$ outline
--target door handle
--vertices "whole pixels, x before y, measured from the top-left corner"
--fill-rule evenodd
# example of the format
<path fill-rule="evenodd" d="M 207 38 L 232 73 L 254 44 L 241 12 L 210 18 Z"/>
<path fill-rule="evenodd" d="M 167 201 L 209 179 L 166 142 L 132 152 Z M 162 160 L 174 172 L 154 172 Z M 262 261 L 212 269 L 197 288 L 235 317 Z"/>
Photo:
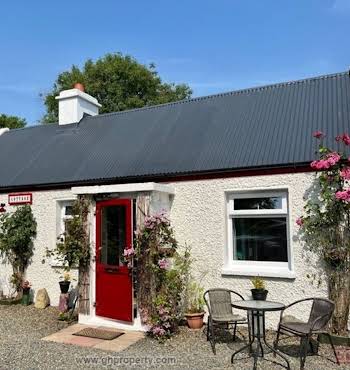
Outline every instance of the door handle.
<path fill-rule="evenodd" d="M 118 273 L 118 269 L 110 268 L 105 268 L 105 271 L 108 273 Z"/>

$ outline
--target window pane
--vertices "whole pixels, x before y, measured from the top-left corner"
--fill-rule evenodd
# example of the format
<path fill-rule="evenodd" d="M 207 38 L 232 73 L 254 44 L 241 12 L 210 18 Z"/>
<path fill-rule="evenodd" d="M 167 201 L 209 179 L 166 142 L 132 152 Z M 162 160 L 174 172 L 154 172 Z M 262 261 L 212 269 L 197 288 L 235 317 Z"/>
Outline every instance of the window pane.
<path fill-rule="evenodd" d="M 288 262 L 287 251 L 287 233 L 286 218 L 238 218 L 233 220 L 233 231 L 236 243 L 236 248 L 235 259 L 240 260 L 269 261 Z"/>
<path fill-rule="evenodd" d="M 257 198 L 238 198 L 234 199 L 234 209 L 237 210 L 268 209 L 282 209 L 282 197 L 261 197 Z"/>
<path fill-rule="evenodd" d="M 111 206 L 102 208 L 101 223 L 101 263 L 109 265 L 117 265 L 122 264 L 120 259 L 126 246 L 125 224 L 126 218 L 126 213 L 125 206 Z"/>
<path fill-rule="evenodd" d="M 73 214 L 72 208 L 74 208 L 70 205 L 66 205 L 68 206 L 65 206 L 65 215 L 68 216 L 72 216 Z"/>

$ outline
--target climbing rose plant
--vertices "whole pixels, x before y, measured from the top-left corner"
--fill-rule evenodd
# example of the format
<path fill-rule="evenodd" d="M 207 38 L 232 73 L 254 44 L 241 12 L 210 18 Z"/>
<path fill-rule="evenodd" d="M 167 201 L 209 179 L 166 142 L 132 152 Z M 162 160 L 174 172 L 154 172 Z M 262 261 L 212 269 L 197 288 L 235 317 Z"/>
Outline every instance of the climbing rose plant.
<path fill-rule="evenodd" d="M 27 267 L 29 265 L 34 252 L 34 246 L 33 242 L 37 232 L 37 224 L 30 205 L 18 206 L 13 213 L 1 213 L 0 218 L 0 257 L 4 258 L 5 261 L 11 264 L 13 271 L 11 278 L 11 282 L 18 294 L 22 289 L 22 284 L 24 280 Z"/>
<path fill-rule="evenodd" d="M 159 213 L 145 218 L 143 227 L 135 233 L 135 241 L 133 251 L 124 253 L 128 260 L 128 265 L 130 265 L 130 254 L 133 255 L 135 266 L 137 273 L 139 305 L 142 322 L 149 327 L 148 334 L 161 341 L 172 336 L 176 332 L 179 322 L 183 316 L 183 293 L 188 280 L 190 265 L 190 256 L 189 249 L 185 248 L 182 254 L 177 251 L 178 245 L 174 235 L 167 213 L 163 211 Z"/>
<path fill-rule="evenodd" d="M 334 150 L 324 145 L 325 134 L 320 131 L 316 131 L 313 136 L 319 141 L 318 158 L 311 163 L 311 167 L 317 171 L 315 184 L 308 194 L 303 216 L 297 219 L 301 234 L 310 250 L 318 255 L 322 262 L 327 278 L 330 299 L 335 302 L 335 309 L 331 324 L 331 328 L 334 333 L 341 335 L 346 333 L 349 315 L 350 297 L 350 202 L 350 159 L 345 155 L 346 147 L 350 145 L 350 136 L 345 133 L 334 138 L 339 146 L 343 146 L 343 151 Z"/>

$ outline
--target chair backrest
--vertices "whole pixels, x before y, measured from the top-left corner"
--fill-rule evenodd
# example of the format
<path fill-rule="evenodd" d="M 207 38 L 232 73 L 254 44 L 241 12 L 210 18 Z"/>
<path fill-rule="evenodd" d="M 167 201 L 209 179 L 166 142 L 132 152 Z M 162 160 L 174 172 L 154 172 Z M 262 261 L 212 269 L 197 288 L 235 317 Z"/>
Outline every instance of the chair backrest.
<path fill-rule="evenodd" d="M 210 289 L 204 293 L 204 299 L 209 309 L 209 313 L 213 316 L 223 316 L 227 314 L 232 314 L 231 298 L 231 294 L 237 295 L 239 297 L 243 300 L 245 299 L 238 293 L 227 289 L 217 288 L 215 289 Z"/>
<path fill-rule="evenodd" d="M 313 330 L 320 330 L 324 328 L 328 323 L 332 316 L 334 309 L 334 303 L 331 301 L 327 299 L 321 298 L 314 298 L 313 301 L 312 307 L 310 312 L 309 323 L 312 324 L 317 320 L 317 322 L 314 327 Z"/>

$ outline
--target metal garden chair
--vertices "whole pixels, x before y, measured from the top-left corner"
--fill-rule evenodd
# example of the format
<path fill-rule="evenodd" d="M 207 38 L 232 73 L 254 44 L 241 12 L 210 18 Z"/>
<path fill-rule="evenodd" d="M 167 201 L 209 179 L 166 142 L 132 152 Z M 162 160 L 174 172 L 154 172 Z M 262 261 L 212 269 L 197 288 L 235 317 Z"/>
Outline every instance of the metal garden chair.
<path fill-rule="evenodd" d="M 311 341 L 312 336 L 316 334 L 325 334 L 328 338 L 330 344 L 331 344 L 336 360 L 337 364 L 339 364 L 334 345 L 331 337 L 327 330 L 327 326 L 332 316 L 334 309 L 334 303 L 328 299 L 320 298 L 308 298 L 299 300 L 285 307 L 281 312 L 276 338 L 274 342 L 274 348 L 277 349 L 280 334 L 285 334 L 291 336 L 296 336 L 300 338 L 300 370 L 304 369 L 307 352 L 309 345 L 314 353 Z M 312 305 L 308 321 L 304 322 L 291 319 L 285 321 L 283 317 L 285 310 L 295 305 L 307 301 L 312 301 Z"/>
<path fill-rule="evenodd" d="M 231 304 L 232 300 L 232 295 L 244 300 L 243 296 L 236 292 L 231 290 L 218 288 L 207 290 L 204 294 L 204 299 L 208 309 L 207 339 L 211 343 L 212 349 L 214 354 L 216 354 L 215 343 L 215 329 L 224 325 L 228 328 L 233 324 L 233 340 L 236 341 L 236 332 L 238 324 L 247 324 L 248 322 L 247 318 L 241 316 L 233 313 Z"/>

